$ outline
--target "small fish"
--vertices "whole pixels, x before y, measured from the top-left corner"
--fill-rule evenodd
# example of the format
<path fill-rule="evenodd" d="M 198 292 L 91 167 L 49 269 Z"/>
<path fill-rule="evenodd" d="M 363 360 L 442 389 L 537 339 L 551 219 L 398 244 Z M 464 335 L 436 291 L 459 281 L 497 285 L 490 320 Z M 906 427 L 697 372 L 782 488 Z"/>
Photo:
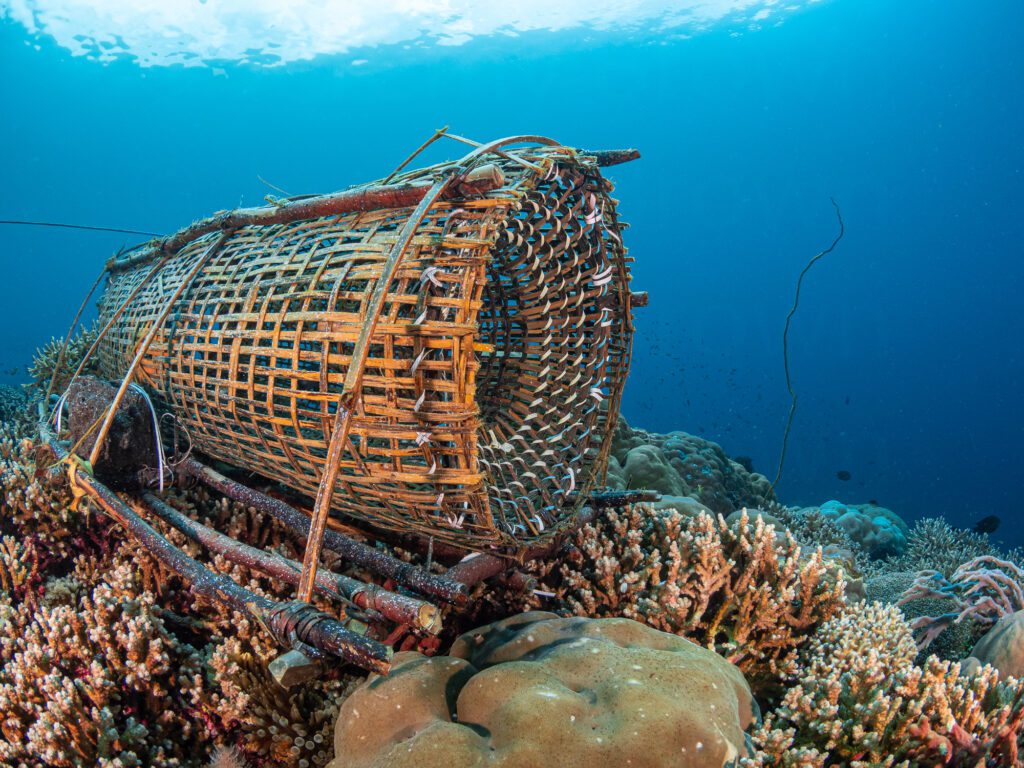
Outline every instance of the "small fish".
<path fill-rule="evenodd" d="M 836 477 L 841 481 L 845 482 L 850 480 L 852 476 L 850 472 L 845 470 L 840 470 L 836 472 Z"/>
<path fill-rule="evenodd" d="M 977 522 L 973 527 L 973 531 L 977 533 L 992 533 L 1000 527 L 1001 519 L 996 515 L 988 515 Z"/>
<path fill-rule="evenodd" d="M 754 472 L 753 463 L 752 458 L 748 456 L 734 456 L 734 461 L 742 466 L 749 472 Z"/>
<path fill-rule="evenodd" d="M 5 370 L 5 374 L 8 376 L 14 376 L 18 375 L 20 367 L 16 366 Z"/>

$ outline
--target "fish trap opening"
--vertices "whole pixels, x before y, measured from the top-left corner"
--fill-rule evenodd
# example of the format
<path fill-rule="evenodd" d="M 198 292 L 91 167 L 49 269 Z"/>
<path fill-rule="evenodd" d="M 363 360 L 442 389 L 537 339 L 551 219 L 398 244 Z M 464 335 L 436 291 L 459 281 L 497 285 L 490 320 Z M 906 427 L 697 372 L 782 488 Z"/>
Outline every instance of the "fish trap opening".
<path fill-rule="evenodd" d="M 614 270 L 612 243 L 603 225 L 604 210 L 610 206 L 600 179 L 586 174 L 580 165 L 554 164 L 550 173 L 505 221 L 491 253 L 478 321 L 480 339 L 494 350 L 482 356 L 475 393 L 480 413 L 478 446 L 480 468 L 486 475 L 491 511 L 499 525 L 512 535 L 539 535 L 558 521 L 571 498 L 597 481 L 598 457 L 606 432 L 604 399 L 609 393 L 610 345 L 615 331 L 611 306 Z"/>

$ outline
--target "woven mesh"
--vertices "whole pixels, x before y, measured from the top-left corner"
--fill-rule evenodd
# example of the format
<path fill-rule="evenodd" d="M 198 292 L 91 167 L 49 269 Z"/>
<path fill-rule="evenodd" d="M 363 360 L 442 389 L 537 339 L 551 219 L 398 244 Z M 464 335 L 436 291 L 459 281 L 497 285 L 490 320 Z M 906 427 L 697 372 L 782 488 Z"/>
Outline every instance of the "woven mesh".
<path fill-rule="evenodd" d="M 521 546 L 536 542 L 567 524 L 587 493 L 601 480 L 629 358 L 628 268 L 608 184 L 591 160 L 561 146 L 513 151 L 540 170 L 501 158 L 506 184 L 483 197 L 437 203 L 427 212 L 391 283 L 372 340 L 332 503 L 334 512 L 389 530 L 427 535 L 464 547 Z M 164 261 L 145 260 L 114 268 L 100 306 L 102 322 L 128 302 L 98 349 L 103 373 L 121 377 L 168 300 L 200 259 L 208 260 L 181 294 L 134 376 L 180 419 L 198 451 L 278 481 L 303 496 L 314 497 L 321 478 L 339 396 L 365 316 L 367 300 L 411 207 L 237 229 L 210 254 L 220 235 L 201 236 Z M 443 164 L 397 177 L 394 184 L 432 177 L 450 167 Z"/>

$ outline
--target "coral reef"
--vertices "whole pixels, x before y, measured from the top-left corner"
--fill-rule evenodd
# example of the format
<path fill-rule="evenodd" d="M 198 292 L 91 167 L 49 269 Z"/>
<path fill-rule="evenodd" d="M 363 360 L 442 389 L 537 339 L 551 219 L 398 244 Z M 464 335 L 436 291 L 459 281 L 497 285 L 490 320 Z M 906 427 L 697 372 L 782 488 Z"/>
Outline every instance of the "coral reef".
<path fill-rule="evenodd" d="M 917 573 L 912 571 L 883 571 L 870 576 L 866 581 L 866 596 L 868 600 L 898 605 L 907 621 L 912 622 L 920 617 L 943 615 L 955 610 L 956 604 L 952 597 L 932 597 L 900 603 L 903 596 L 917 578 Z M 922 661 L 929 652 L 943 659 L 957 661 L 965 656 L 984 631 L 984 627 L 979 622 L 969 619 L 951 625 L 932 642 L 926 650 L 921 651 L 918 660 Z"/>
<path fill-rule="evenodd" d="M 0 439 L 17 440 L 29 435 L 33 426 L 30 411 L 30 401 L 27 393 L 23 388 L 0 385 Z"/>
<path fill-rule="evenodd" d="M 0 758 L 13 763 L 43 760 L 49 766 L 95 765 L 100 766 L 180 766 L 178 755 L 192 753 L 211 736 L 204 721 L 196 715 L 204 690 L 202 666 L 197 650 L 176 640 L 158 615 L 152 593 L 138 593 L 131 571 L 122 568 L 107 573 L 107 581 L 91 589 L 81 588 L 74 605 L 43 605 L 33 611 L 28 603 L 8 608 L 0 625 L 0 710 L 3 714 Z"/>
<path fill-rule="evenodd" d="M 721 768 L 747 751 L 743 731 L 753 720 L 751 695 L 738 670 L 714 654 L 687 641 L 625 619 L 569 619 L 538 611 L 514 617 L 459 637 L 448 656 L 429 659 L 413 652 L 400 654 L 389 677 L 372 677 L 345 701 L 338 720 L 333 768 L 469 768 L 473 766 L 520 768 L 555 764 L 572 768 L 603 766 Z"/>
<path fill-rule="evenodd" d="M 607 480 L 609 487 L 620 489 L 651 489 L 673 498 L 688 497 L 716 513 L 725 515 L 744 507 L 766 509 L 775 498 L 769 480 L 762 475 L 751 472 L 741 464 L 728 458 L 720 445 L 680 431 L 658 434 L 632 428 L 620 417 L 612 447 Z"/>
<path fill-rule="evenodd" d="M 539 593 L 528 600 L 527 606 L 542 606 L 557 613 L 594 617 L 626 617 L 687 638 L 719 653 L 742 669 L 755 691 L 768 687 L 791 668 L 797 649 L 820 623 L 834 614 L 844 601 L 844 579 L 840 563 L 824 559 L 820 551 L 804 554 L 789 534 L 779 535 L 760 518 L 752 522 L 744 512 L 733 524 L 704 512 L 691 518 L 672 509 L 654 509 L 644 504 L 624 510 L 610 510 L 572 535 L 570 548 L 559 564 L 533 563 L 530 572 L 540 580 Z M 496 614 L 507 615 L 513 608 L 503 606 Z"/>
<path fill-rule="evenodd" d="M 965 562 L 984 555 L 997 555 L 997 551 L 986 534 L 977 533 L 971 530 L 954 528 L 941 518 L 927 518 L 916 521 L 909 532 L 906 550 L 901 556 L 890 558 L 884 562 L 885 569 L 895 571 L 911 571 L 934 570 L 948 577 Z"/>
<path fill-rule="evenodd" d="M 850 604 L 844 613 L 826 622 L 799 654 L 798 683 L 790 688 L 781 703 L 752 734 L 759 753 L 740 762 L 746 767 L 813 768 L 828 766 L 958 766 L 964 768 L 1019 765 L 1024 704 L 1024 689 L 1017 681 L 1000 682 L 996 671 L 989 666 L 970 679 L 959 675 L 959 665 L 930 656 L 920 667 L 913 663 L 917 650 L 909 627 L 896 607 L 873 603 Z"/>
<path fill-rule="evenodd" d="M 935 616 L 921 616 L 912 623 L 914 629 L 921 632 L 919 646 L 924 649 L 949 626 L 971 619 L 985 625 L 994 624 L 999 618 L 1024 609 L 1024 572 L 1014 563 L 989 555 L 984 555 L 961 565 L 948 579 L 936 570 L 922 570 L 900 599 L 898 605 L 921 599 L 952 599 L 953 609 Z"/>
<path fill-rule="evenodd" d="M 73 500 L 64 486 L 43 481 L 32 439 L 0 438 L 0 713 L 0 763 L 7 765 L 90 766 L 205 766 L 214 747 L 235 745 L 256 766 L 322 767 L 329 759 L 333 720 L 342 699 L 357 678 L 335 672 L 296 691 L 282 690 L 266 673 L 266 663 L 280 652 L 263 629 L 218 605 L 196 604 L 183 582 L 129 542 L 121 531 L 87 506 L 73 510 Z M 302 547 L 279 526 L 248 507 L 216 499 L 199 489 L 171 493 L 168 501 L 195 517 L 205 519 L 240 539 L 294 557 Z M 291 596 L 292 589 L 215 557 L 209 564 L 266 595 Z M 205 557 L 198 547 L 166 528 L 163 533 L 195 557 Z"/>

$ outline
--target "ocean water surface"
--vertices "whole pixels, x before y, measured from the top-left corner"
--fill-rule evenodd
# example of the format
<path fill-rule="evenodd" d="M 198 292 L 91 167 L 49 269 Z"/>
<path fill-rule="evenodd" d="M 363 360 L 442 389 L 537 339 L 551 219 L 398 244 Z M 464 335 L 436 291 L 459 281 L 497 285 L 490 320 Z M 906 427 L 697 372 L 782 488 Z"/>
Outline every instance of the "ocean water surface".
<path fill-rule="evenodd" d="M 970 4 L 930 0 L 539 2 L 496 4 L 427 1 L 361 3 L 33 1 L 0 1 L 0 219 L 77 223 L 167 233 L 216 210 L 261 203 L 266 194 L 324 192 L 383 176 L 441 125 L 479 141 L 515 134 L 539 134 L 586 148 L 638 147 L 644 158 L 606 172 L 616 182 L 638 289 L 650 291 L 650 307 L 638 311 L 633 367 L 622 410 L 631 424 L 658 431 L 680 429 L 712 439 L 774 478 L 789 403 L 782 364 L 781 331 L 801 268 L 836 236 L 835 198 L 847 223 L 844 240 L 808 272 L 790 334 L 791 374 L 800 399 L 778 494 L 786 504 L 876 500 L 908 520 L 939 515 L 962 527 L 993 513 L 1004 520 L 994 539 L 1019 545 L 1020 447 L 1024 438 L 1022 319 L 1024 201 L 1023 5 L 1006 0 Z M 141 239 L 127 234 L 0 225 L 0 383 L 22 383 L 34 348 L 65 331 L 82 297 L 113 250 Z M 439 142 L 423 161 L 462 155 L 463 146 Z"/>

